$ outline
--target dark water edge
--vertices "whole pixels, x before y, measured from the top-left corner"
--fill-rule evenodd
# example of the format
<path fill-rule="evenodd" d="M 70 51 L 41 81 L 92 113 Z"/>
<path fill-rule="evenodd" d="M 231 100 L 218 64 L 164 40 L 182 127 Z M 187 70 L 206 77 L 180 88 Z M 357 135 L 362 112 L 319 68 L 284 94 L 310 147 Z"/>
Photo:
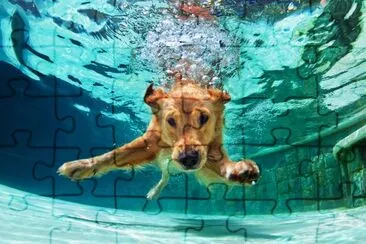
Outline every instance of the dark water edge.
<path fill-rule="evenodd" d="M 1 160 L 0 183 L 32 193 L 50 197 L 75 196 L 78 201 L 90 204 L 97 204 L 98 201 L 90 201 L 82 196 L 85 191 L 93 190 L 93 186 L 81 187 L 78 183 L 72 182 L 57 175 L 56 170 L 63 162 L 88 157 L 105 152 L 117 145 L 123 144 L 135 138 L 140 132 L 133 128 L 122 125 L 115 119 L 102 115 L 101 112 L 110 112 L 112 106 L 103 101 L 92 97 L 84 90 L 52 76 L 44 76 L 38 81 L 29 78 L 16 68 L 6 62 L 0 62 L 1 77 L 0 82 L 0 109 L 2 116 L 0 123 L 0 154 Z M 117 172 L 105 178 L 103 191 L 108 191 L 113 197 L 113 182 L 117 176 L 123 177 L 123 173 Z M 80 111 L 75 106 L 76 103 L 90 108 L 90 112 Z"/>

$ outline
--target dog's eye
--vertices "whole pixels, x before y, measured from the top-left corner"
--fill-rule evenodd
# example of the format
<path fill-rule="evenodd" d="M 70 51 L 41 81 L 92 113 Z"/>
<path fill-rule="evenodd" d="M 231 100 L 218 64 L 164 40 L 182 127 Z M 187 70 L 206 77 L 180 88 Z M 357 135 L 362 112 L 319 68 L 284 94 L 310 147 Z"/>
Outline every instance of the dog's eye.
<path fill-rule="evenodd" d="M 168 122 L 170 126 L 175 127 L 176 126 L 176 122 L 175 122 L 174 118 L 168 118 L 167 121 Z"/>
<path fill-rule="evenodd" d="M 202 113 L 199 118 L 199 121 L 201 126 L 205 124 L 208 120 L 209 119 L 208 115 Z"/>

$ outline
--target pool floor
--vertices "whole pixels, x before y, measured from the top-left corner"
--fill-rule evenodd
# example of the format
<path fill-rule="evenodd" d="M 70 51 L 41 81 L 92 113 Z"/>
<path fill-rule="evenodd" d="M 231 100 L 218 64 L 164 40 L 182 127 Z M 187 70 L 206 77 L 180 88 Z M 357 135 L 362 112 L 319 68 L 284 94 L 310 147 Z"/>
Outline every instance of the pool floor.
<path fill-rule="evenodd" d="M 216 216 L 186 215 L 167 213 L 153 214 L 97 207 L 43 197 L 0 185 L 0 227 L 1 243 L 12 243 L 18 241 L 29 243 L 167 243 L 172 241 L 176 243 L 270 243 L 288 242 L 295 243 L 345 243 L 363 243 L 366 238 L 366 207 L 354 209 L 301 213 L 286 215 L 261 215 L 237 216 Z"/>

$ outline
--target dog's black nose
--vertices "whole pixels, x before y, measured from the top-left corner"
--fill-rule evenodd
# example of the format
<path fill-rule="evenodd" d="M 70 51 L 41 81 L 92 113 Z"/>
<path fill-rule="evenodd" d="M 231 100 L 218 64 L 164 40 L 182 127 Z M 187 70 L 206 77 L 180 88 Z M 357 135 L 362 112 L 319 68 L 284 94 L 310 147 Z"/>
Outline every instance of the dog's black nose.
<path fill-rule="evenodd" d="M 197 165 L 197 164 L 199 161 L 199 152 L 197 151 L 186 151 L 188 152 L 183 152 L 179 154 L 178 159 L 180 163 L 184 166 L 189 169 L 189 168 L 193 168 L 193 166 Z"/>

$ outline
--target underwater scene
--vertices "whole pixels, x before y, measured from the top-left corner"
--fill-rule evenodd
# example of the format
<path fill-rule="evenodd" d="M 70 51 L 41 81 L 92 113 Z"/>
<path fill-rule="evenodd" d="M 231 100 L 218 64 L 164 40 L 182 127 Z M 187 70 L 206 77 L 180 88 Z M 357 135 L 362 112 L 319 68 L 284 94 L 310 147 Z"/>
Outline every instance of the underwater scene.
<path fill-rule="evenodd" d="M 1 243 L 164 243 L 171 241 L 178 243 L 345 243 L 363 243 L 366 237 L 366 69 L 366 0 L 67 0 L 2 0 L 0 7 L 0 221 Z"/>

